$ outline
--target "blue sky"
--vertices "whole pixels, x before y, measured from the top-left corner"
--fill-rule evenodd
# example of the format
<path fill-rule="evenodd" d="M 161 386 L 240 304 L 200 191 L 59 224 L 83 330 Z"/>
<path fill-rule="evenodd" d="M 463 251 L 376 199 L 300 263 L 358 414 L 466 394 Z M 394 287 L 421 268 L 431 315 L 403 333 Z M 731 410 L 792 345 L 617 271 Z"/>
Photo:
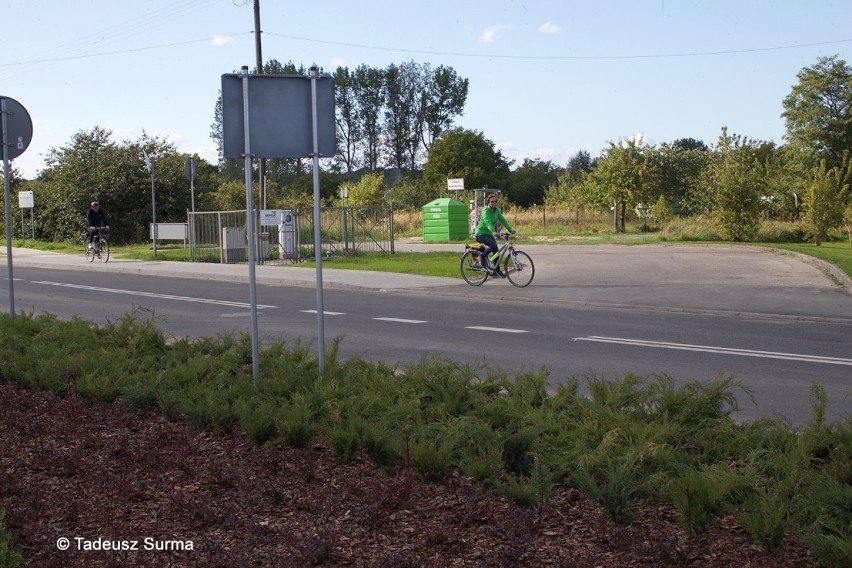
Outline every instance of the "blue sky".
<path fill-rule="evenodd" d="M 767 1 L 739 0 L 433 0 L 426 2 L 367 0 L 361 2 L 260 0 L 263 58 L 334 70 L 338 65 L 383 67 L 408 61 L 450 66 L 471 83 L 465 112 L 455 124 L 480 131 L 517 166 L 526 158 L 548 159 L 561 166 L 580 149 L 597 156 L 610 142 L 640 135 L 651 145 L 688 137 L 715 144 L 722 129 L 756 139 L 783 142 L 782 104 L 801 69 L 835 53 L 852 64 L 852 4 L 849 0 Z M 28 111 L 35 125 L 32 144 L 13 164 L 27 178 L 43 170 L 46 151 L 68 145 L 74 133 L 98 126 L 111 130 L 115 141 L 138 139 L 142 133 L 171 139 L 179 149 L 215 162 L 215 146 L 208 136 L 222 75 L 255 64 L 254 18 L 250 0 L 7 0 L 1 4 L 0 94 L 18 100 Z"/>

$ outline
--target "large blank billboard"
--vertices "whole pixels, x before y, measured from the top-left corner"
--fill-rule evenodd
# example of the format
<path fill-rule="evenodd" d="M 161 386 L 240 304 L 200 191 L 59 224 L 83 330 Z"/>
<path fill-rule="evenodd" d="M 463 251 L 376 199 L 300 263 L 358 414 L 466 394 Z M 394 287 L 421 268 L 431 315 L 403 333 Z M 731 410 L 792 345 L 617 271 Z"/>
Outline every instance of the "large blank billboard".
<path fill-rule="evenodd" d="M 311 157 L 313 153 L 313 140 L 311 83 L 312 77 L 303 75 L 239 74 L 223 74 L 222 80 L 223 124 L 223 149 L 225 158 L 243 158 L 245 153 L 244 111 L 243 102 L 243 78 L 248 76 L 248 103 L 250 151 L 253 158 L 298 158 Z M 333 157 L 336 151 L 334 80 L 330 75 L 316 76 L 317 114 L 317 137 L 319 157 Z"/>

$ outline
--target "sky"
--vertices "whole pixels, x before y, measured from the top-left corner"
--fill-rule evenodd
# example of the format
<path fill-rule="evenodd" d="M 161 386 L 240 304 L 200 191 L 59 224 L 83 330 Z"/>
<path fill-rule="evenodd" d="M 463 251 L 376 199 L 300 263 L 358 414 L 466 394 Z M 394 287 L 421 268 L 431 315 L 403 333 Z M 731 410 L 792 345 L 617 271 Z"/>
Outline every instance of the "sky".
<path fill-rule="evenodd" d="M 783 101 L 797 81 L 797 73 L 834 54 L 852 64 L 852 3 L 848 0 L 434 0 L 413 3 L 405 0 L 316 1 L 260 0 L 262 60 L 318 67 L 332 73 L 338 66 L 383 68 L 408 61 L 451 67 L 470 84 L 465 110 L 454 125 L 480 132 L 517 167 L 526 159 L 548 160 L 561 167 L 581 149 L 596 157 L 611 144 L 638 136 L 651 146 L 689 137 L 715 145 L 722 130 L 758 140 L 784 143 Z M 210 136 L 222 74 L 238 72 L 242 66 L 256 66 L 254 13 L 251 0 L 1 0 L 0 5 L 0 95 L 14 99 L 26 109 L 33 123 L 32 143 L 12 164 L 28 180 L 38 175 L 50 150 L 71 145 L 73 135 L 100 127 L 111 131 L 114 142 L 138 140 L 143 135 L 168 139 L 180 150 L 216 163 L 216 147 Z"/>

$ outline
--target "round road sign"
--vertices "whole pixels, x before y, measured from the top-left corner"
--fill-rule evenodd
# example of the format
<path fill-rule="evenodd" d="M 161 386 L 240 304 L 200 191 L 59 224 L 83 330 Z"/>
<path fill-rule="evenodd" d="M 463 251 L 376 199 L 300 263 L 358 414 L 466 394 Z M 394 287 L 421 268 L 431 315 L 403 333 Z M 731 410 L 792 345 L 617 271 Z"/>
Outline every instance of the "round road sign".
<path fill-rule="evenodd" d="M 8 159 L 13 159 L 21 155 L 28 147 L 32 139 L 33 129 L 31 118 L 25 108 L 14 99 L 0 95 L 0 109 L 5 115 L 6 132 L 3 132 L 2 124 L 4 123 L 0 120 L 0 134 L 7 145 L 8 151 Z"/>

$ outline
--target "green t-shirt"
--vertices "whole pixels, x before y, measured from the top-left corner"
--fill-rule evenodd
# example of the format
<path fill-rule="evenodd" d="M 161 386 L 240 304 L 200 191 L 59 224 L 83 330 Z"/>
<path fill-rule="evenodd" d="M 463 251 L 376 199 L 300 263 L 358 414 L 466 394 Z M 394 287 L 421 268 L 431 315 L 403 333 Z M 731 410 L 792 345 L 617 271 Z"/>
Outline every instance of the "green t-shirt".
<path fill-rule="evenodd" d="M 497 222 L 501 223 L 506 230 L 510 232 L 513 230 L 499 208 L 491 209 L 491 207 L 485 206 L 482 211 L 479 222 L 476 229 L 475 235 L 492 235 L 497 232 L 496 227 Z"/>

